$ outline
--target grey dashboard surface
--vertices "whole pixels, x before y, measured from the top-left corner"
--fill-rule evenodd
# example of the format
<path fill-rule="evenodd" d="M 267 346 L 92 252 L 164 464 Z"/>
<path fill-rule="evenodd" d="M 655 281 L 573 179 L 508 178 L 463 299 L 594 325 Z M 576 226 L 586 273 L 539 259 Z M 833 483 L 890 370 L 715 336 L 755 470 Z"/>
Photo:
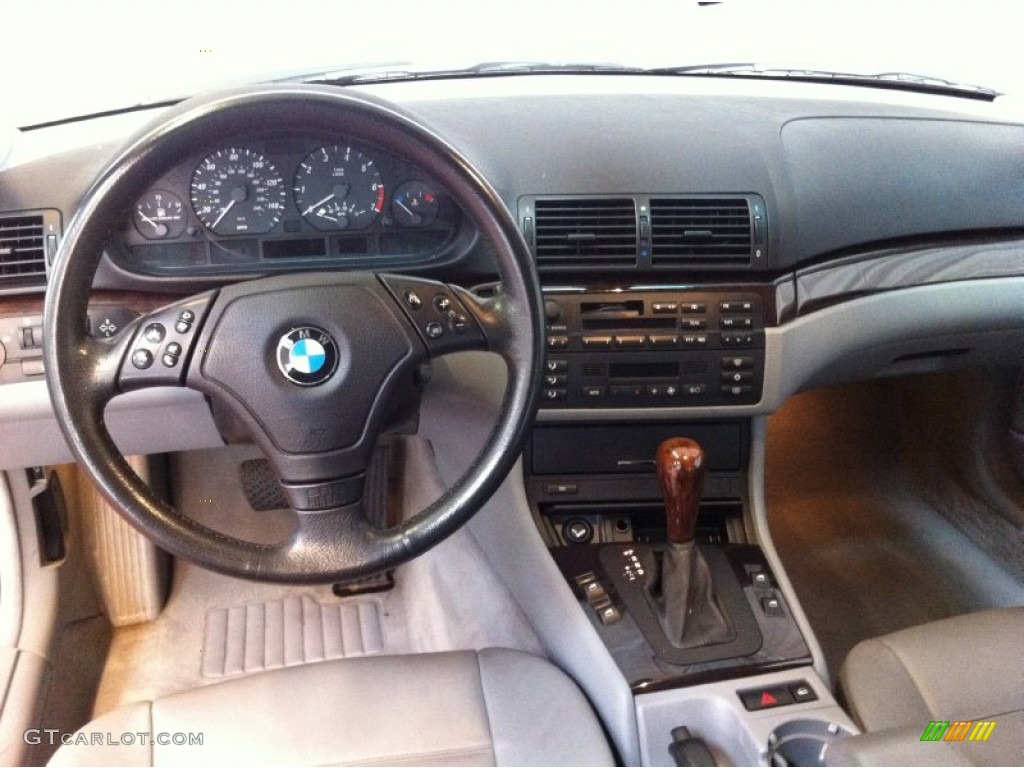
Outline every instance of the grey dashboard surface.
<path fill-rule="evenodd" d="M 769 257 L 759 271 L 776 272 L 879 243 L 1024 228 L 1024 120 L 1002 104 L 835 86 L 594 75 L 581 77 L 529 76 L 495 79 L 380 84 L 363 88 L 392 101 L 430 126 L 464 152 L 492 182 L 513 212 L 521 195 L 593 195 L 651 193 L 755 193 L 765 197 L 769 227 Z M 156 115 L 145 112 L 109 119 L 113 133 L 97 142 L 46 157 L 47 134 L 53 130 L 54 146 L 74 144 L 74 125 L 21 134 L 5 170 L 0 171 L 0 212 L 39 208 L 59 208 L 67 221 L 92 178 L 131 132 Z M 101 272 L 98 287 L 142 287 L 147 283 L 114 268 Z M 40 158 L 20 163 L 20 144 L 28 142 Z M 101 120 L 81 125 L 82 134 L 95 138 Z"/>

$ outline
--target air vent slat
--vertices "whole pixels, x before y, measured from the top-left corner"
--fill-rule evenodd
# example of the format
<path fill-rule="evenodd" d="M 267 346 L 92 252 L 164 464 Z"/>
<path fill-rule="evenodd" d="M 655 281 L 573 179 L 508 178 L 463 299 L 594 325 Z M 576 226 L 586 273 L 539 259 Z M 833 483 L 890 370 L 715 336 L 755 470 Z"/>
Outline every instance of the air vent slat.
<path fill-rule="evenodd" d="M 685 267 L 696 266 L 750 266 L 753 240 L 749 201 L 744 198 L 691 198 L 681 199 L 651 199 L 651 257 L 653 266 Z"/>
<path fill-rule="evenodd" d="M 535 253 L 538 268 L 636 267 L 637 258 L 637 229 L 636 208 L 633 199 L 540 199 L 535 201 Z"/>
<path fill-rule="evenodd" d="M 41 283 L 45 279 L 46 267 L 46 257 L 44 247 L 44 223 L 42 215 L 35 214 L 0 217 L 0 284 L 6 285 L 13 284 Z"/>

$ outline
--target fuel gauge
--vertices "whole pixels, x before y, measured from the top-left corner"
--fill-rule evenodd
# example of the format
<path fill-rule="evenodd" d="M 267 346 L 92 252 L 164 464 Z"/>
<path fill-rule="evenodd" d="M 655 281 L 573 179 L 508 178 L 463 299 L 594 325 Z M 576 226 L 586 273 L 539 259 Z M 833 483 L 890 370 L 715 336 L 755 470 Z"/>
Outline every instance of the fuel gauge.
<path fill-rule="evenodd" d="M 173 193 L 160 190 L 152 190 L 144 195 L 136 204 L 133 216 L 134 225 L 143 237 L 152 240 L 175 238 L 180 237 L 186 229 L 186 219 L 183 201 Z"/>
<path fill-rule="evenodd" d="M 418 181 L 407 181 L 399 186 L 392 199 L 391 212 L 396 223 L 403 227 L 424 227 L 429 225 L 438 217 L 439 203 L 435 191 L 425 183 Z"/>

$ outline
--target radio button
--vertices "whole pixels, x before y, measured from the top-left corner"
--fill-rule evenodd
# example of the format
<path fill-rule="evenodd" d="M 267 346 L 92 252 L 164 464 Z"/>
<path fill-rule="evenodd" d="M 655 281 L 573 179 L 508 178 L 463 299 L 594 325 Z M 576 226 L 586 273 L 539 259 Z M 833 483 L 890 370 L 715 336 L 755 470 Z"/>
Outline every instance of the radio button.
<path fill-rule="evenodd" d="M 562 387 L 566 385 L 568 379 L 567 375 L 551 374 L 546 374 L 544 377 L 544 383 L 545 387 Z"/>
<path fill-rule="evenodd" d="M 655 347 L 677 347 L 679 343 L 679 336 L 674 334 L 668 335 L 651 335 L 649 338 L 650 344 Z"/>
<path fill-rule="evenodd" d="M 652 303 L 652 312 L 655 314 L 675 314 L 678 310 L 678 302 L 660 302 L 656 301 Z"/>
<path fill-rule="evenodd" d="M 567 389 L 545 389 L 543 392 L 543 399 L 547 401 L 555 401 L 564 400 L 567 395 Z"/>
<path fill-rule="evenodd" d="M 651 397 L 676 397 L 679 393 L 679 386 L 674 384 L 650 384 L 646 386 L 646 394 Z"/>
<path fill-rule="evenodd" d="M 722 317 L 720 320 L 720 327 L 724 329 L 733 329 L 737 328 L 748 329 L 752 328 L 752 318 L 748 317 Z"/>
<path fill-rule="evenodd" d="M 639 397 L 643 395 L 643 388 L 639 385 L 619 385 L 617 386 L 611 386 L 609 390 L 611 395 L 617 397 Z"/>
<path fill-rule="evenodd" d="M 612 337 L 608 336 L 586 336 L 582 338 L 582 343 L 584 348 L 606 348 L 611 346 L 612 342 Z"/>
<path fill-rule="evenodd" d="M 545 361 L 545 371 L 548 373 L 559 373 L 567 371 L 567 361 L 563 359 L 549 359 Z"/>
<path fill-rule="evenodd" d="M 643 346 L 646 340 L 646 336 L 617 336 L 613 338 L 617 347 L 629 347 L 634 348 Z"/>
<path fill-rule="evenodd" d="M 584 399 L 600 399 L 606 396 L 606 388 L 602 386 L 586 386 L 581 389 L 581 394 Z"/>
<path fill-rule="evenodd" d="M 703 302 L 685 302 L 681 304 L 681 311 L 685 314 L 702 314 L 707 312 L 707 305 Z"/>
<path fill-rule="evenodd" d="M 722 313 L 750 313 L 754 310 L 753 302 L 749 300 L 726 300 L 720 302 L 719 307 Z"/>
<path fill-rule="evenodd" d="M 707 327 L 707 321 L 702 318 L 683 318 L 680 323 L 682 328 L 688 330 L 705 330 Z"/>
<path fill-rule="evenodd" d="M 707 390 L 707 385 L 704 383 L 696 383 L 692 384 L 683 384 L 682 387 L 683 394 L 687 396 L 697 396 L 705 394 Z"/>
<path fill-rule="evenodd" d="M 753 358 L 749 357 L 723 357 L 721 361 L 722 370 L 744 370 L 753 368 Z"/>
<path fill-rule="evenodd" d="M 546 345 L 548 349 L 564 349 L 568 347 L 569 341 L 569 337 L 565 335 L 555 335 L 551 336 L 548 336 L 546 340 Z"/>
<path fill-rule="evenodd" d="M 683 335 L 683 346 L 688 347 L 695 347 L 707 346 L 707 336 L 703 334 L 699 334 L 695 335 Z"/>

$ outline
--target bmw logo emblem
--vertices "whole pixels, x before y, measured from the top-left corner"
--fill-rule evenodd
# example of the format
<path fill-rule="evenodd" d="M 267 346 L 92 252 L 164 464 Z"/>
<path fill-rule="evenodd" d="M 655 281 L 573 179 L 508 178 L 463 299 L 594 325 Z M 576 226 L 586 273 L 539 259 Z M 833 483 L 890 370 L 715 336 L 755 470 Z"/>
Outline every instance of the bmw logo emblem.
<path fill-rule="evenodd" d="M 315 386 L 327 381 L 334 373 L 337 367 L 339 357 L 337 347 L 331 336 L 321 329 L 310 326 L 303 326 L 291 330 L 280 338 L 277 347 L 277 360 L 279 368 L 286 378 L 296 384 L 303 386 Z"/>

